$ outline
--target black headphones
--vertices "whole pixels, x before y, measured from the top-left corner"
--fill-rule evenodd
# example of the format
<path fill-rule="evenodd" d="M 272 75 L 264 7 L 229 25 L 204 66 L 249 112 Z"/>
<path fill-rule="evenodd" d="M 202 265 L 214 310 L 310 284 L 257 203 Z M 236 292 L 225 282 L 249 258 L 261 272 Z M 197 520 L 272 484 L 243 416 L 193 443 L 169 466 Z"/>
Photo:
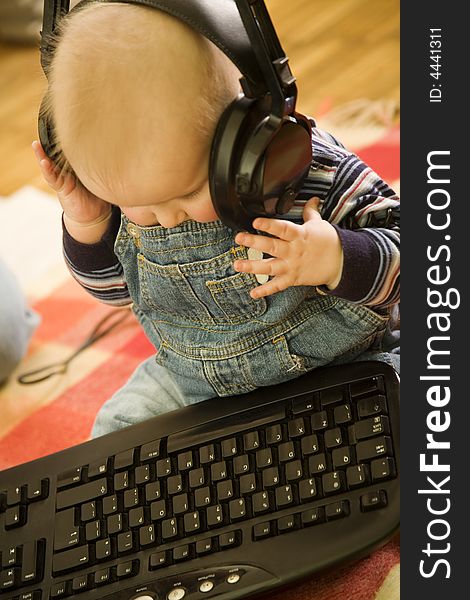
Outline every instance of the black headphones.
<path fill-rule="evenodd" d="M 210 153 L 209 180 L 211 197 L 218 216 L 226 225 L 236 230 L 253 230 L 252 221 L 257 216 L 277 217 L 289 211 L 310 167 L 312 155 L 310 121 L 295 111 L 297 89 L 284 52 L 277 36 L 263 0 L 82 0 L 72 11 L 91 2 L 123 2 L 152 7 L 166 12 L 183 21 L 218 46 L 238 68 L 242 74 L 241 82 L 243 93 L 225 109 L 217 125 Z M 69 12 L 70 0 L 44 0 L 44 11 L 41 50 L 41 63 L 46 74 L 52 51 L 48 40 L 59 20 Z M 52 157 L 53 124 L 45 120 L 40 111 L 39 120 L 39 137 L 46 154 Z"/>

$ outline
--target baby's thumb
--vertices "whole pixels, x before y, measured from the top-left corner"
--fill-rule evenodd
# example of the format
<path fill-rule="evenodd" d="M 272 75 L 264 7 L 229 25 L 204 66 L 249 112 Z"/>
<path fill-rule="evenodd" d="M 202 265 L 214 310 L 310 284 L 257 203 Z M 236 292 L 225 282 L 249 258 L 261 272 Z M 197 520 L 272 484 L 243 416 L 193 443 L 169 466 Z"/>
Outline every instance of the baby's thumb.
<path fill-rule="evenodd" d="M 305 222 L 314 218 L 318 218 L 320 213 L 320 209 L 321 199 L 317 197 L 312 197 L 314 198 L 309 199 L 305 205 L 303 211 L 303 218 Z"/>

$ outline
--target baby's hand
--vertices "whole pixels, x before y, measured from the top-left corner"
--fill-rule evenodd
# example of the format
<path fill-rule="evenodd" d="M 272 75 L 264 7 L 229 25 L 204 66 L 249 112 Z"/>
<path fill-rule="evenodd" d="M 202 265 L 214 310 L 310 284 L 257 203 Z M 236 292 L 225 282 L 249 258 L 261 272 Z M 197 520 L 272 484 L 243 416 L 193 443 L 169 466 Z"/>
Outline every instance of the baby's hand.
<path fill-rule="evenodd" d="M 341 278 L 343 263 L 343 253 L 340 240 L 334 227 L 320 216 L 318 207 L 320 200 L 312 197 L 305 205 L 303 215 L 305 222 L 301 225 L 278 219 L 258 218 L 252 223 L 255 229 L 268 233 L 273 237 L 242 232 L 237 234 L 235 238 L 236 243 L 258 250 L 271 256 L 269 258 L 258 260 L 238 260 L 234 262 L 234 270 L 243 272 L 268 275 L 272 278 L 266 283 L 253 289 L 249 294 L 254 298 L 260 298 L 284 290 L 291 286 L 308 285 L 312 286 L 327 285 L 331 290 L 337 286 Z"/>
<path fill-rule="evenodd" d="M 34 141 L 32 147 L 43 176 L 46 182 L 56 193 L 64 212 L 64 222 L 70 234 L 79 241 L 85 243 L 94 243 L 100 239 L 106 230 L 108 218 L 111 214 L 111 205 L 88 191 L 80 182 L 72 172 L 62 173 L 46 155 L 39 141 Z"/>

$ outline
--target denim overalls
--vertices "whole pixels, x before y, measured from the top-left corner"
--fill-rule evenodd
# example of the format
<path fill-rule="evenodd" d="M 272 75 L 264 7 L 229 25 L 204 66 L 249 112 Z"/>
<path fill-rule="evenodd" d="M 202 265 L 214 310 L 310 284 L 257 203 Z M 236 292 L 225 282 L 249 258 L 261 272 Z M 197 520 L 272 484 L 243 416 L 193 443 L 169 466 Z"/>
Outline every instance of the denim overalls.
<path fill-rule="evenodd" d="M 247 258 L 247 249 L 235 244 L 233 231 L 219 221 L 204 223 L 188 221 L 169 229 L 159 226 L 139 227 L 123 216 L 114 250 L 123 267 L 135 313 L 158 353 L 138 367 L 128 384 L 101 408 L 92 435 L 100 435 L 164 412 L 211 397 L 241 394 L 256 388 L 289 380 L 321 365 L 351 361 L 361 357 L 382 359 L 392 364 L 387 353 L 382 352 L 381 345 L 389 317 L 333 296 L 322 294 L 312 287 L 294 287 L 266 298 L 252 299 L 248 292 L 258 284 L 255 275 L 235 272 L 232 265 L 235 259 Z"/>

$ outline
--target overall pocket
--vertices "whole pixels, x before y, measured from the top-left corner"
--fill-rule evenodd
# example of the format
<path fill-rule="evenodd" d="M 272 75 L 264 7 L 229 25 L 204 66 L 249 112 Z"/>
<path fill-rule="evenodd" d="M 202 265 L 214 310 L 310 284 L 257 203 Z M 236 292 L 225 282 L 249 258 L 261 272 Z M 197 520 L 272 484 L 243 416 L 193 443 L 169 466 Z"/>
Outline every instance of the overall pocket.
<path fill-rule="evenodd" d="M 236 247 L 211 259 L 179 264 L 160 265 L 149 260 L 142 254 L 137 256 L 141 295 L 144 303 L 151 309 L 180 319 L 203 325 L 214 324 L 237 324 L 247 322 L 262 315 L 266 311 L 267 305 L 265 298 L 254 300 L 248 292 L 258 285 L 254 275 L 234 272 L 233 261 L 238 258 L 246 258 L 246 248 Z"/>

